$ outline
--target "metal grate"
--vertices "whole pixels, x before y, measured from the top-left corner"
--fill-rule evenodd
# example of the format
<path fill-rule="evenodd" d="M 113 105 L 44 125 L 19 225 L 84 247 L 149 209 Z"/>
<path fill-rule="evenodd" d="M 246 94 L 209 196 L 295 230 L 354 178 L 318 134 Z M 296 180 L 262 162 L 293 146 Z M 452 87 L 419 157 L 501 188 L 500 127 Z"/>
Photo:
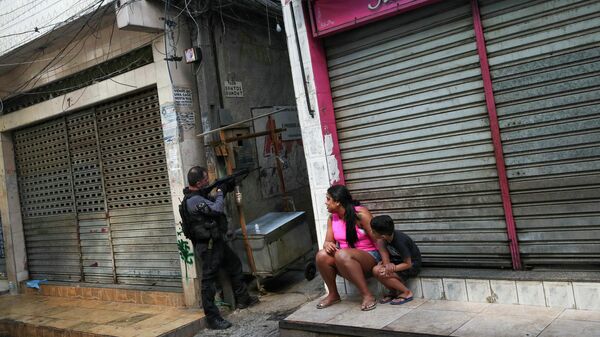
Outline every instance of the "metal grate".
<path fill-rule="evenodd" d="M 16 160 L 23 218 L 73 213 L 74 211 L 67 139 L 67 134 L 64 119 L 59 119 L 48 123 L 15 132 L 14 137 Z"/>
<path fill-rule="evenodd" d="M 67 118 L 67 125 L 69 141 L 69 150 L 70 154 L 77 210 L 77 214 L 105 211 L 103 190 L 97 143 L 95 119 L 93 112 L 87 112 L 73 115 Z"/>
<path fill-rule="evenodd" d="M 99 135 L 106 186 L 108 209 L 119 209 L 131 207 L 142 207 L 162 205 L 171 203 L 162 132 L 157 92 L 153 88 L 152 93 L 145 92 L 134 95 L 118 102 L 99 107 L 97 114 Z"/>
<path fill-rule="evenodd" d="M 84 111 L 15 132 L 15 148 L 21 193 L 29 270 L 32 277 L 41 279 L 172 287 L 181 287 L 181 276 L 163 140 L 163 135 L 156 89 L 153 88 L 103 105 L 92 111 Z"/>

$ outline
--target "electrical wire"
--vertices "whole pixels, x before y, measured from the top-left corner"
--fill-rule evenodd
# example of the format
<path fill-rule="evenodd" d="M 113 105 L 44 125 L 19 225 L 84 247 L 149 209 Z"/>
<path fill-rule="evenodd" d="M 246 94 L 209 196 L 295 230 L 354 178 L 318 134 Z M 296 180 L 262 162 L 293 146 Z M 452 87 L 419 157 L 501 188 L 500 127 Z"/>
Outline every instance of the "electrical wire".
<path fill-rule="evenodd" d="M 54 24 L 50 24 L 42 25 L 43 28 L 52 27 L 48 32 L 44 33 L 44 36 L 47 36 L 47 40 L 44 42 L 47 44 L 61 37 L 62 36 L 58 36 L 51 40 L 53 32 L 59 27 L 65 27 L 65 31 L 69 24 L 71 24 L 81 17 L 85 16 L 89 10 L 93 8 L 97 3 L 97 2 L 86 7 L 74 14 L 70 17 L 60 22 Z M 32 41 L 40 38 L 38 34 L 26 39 L 19 42 L 15 45 L 11 47 L 14 51 L 20 47 L 23 46 Z M 51 20 L 52 21 L 62 15 L 64 13 L 60 13 Z M 18 51 L 12 54 L 14 56 L 18 56 L 19 52 Z M 79 3 L 83 0 L 79 0 L 75 4 Z"/>
<path fill-rule="evenodd" d="M 170 57 L 168 51 L 169 51 L 168 46 L 168 33 L 167 35 L 170 19 L 169 21 L 168 16 L 169 0 L 167 0 L 166 2 L 165 0 L 164 21 L 164 41 L 166 57 L 165 58 L 167 68 L 170 82 L 171 85 L 173 85 L 173 81 L 169 62 Z"/>
<path fill-rule="evenodd" d="M 40 0 L 35 0 L 31 2 L 28 2 L 8 12 L 0 14 L 0 17 L 5 16 L 11 14 L 16 11 L 22 8 L 32 4 Z M 33 8 L 38 5 L 34 5 L 36 6 L 30 7 Z"/>
<path fill-rule="evenodd" d="M 88 17 L 84 23 L 81 27 L 69 42 L 61 49 L 58 54 L 36 74 L 32 77 L 19 85 L 15 91 L 18 92 L 27 87 L 31 87 L 35 86 L 41 77 L 41 75 L 45 73 L 51 66 L 73 42 L 79 35 L 83 29 L 86 25 L 91 19 L 97 13 L 101 6 L 104 0 L 100 0 L 95 3 L 99 5 L 94 12 L 90 15 Z M 34 81 L 33 85 L 29 85 L 33 82 Z"/>

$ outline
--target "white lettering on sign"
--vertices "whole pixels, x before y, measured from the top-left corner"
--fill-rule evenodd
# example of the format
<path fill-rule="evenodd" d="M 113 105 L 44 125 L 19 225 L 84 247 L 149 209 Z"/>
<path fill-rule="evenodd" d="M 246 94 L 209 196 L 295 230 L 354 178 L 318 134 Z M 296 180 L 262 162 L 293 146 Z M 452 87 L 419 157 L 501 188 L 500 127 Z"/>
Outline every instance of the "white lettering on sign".
<path fill-rule="evenodd" d="M 224 84 L 225 93 L 225 97 L 244 97 L 242 82 L 238 81 L 225 81 Z"/>
<path fill-rule="evenodd" d="M 389 2 L 396 1 L 394 0 L 376 0 L 375 4 L 368 4 L 368 9 L 372 10 L 376 10 L 377 9 L 382 5 L 386 4 Z"/>
<path fill-rule="evenodd" d="M 173 90 L 173 94 L 174 100 L 176 105 L 181 106 L 185 106 L 190 107 L 193 105 L 192 96 L 192 90 L 188 88 L 180 88 L 174 87 Z"/>

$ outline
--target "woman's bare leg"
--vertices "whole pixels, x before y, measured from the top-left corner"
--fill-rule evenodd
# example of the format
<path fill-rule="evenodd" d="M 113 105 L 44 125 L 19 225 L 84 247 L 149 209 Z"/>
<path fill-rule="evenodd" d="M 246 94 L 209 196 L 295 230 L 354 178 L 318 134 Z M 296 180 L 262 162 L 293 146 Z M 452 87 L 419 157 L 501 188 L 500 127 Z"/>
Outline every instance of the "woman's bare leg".
<path fill-rule="evenodd" d="M 349 248 L 347 249 L 338 250 L 335 255 L 335 264 L 339 273 L 351 282 L 357 287 L 363 298 L 362 307 L 364 308 L 375 303 L 375 298 L 368 288 L 365 275 L 371 272 L 376 263 L 375 259 L 368 253 L 358 249 Z"/>
<path fill-rule="evenodd" d="M 322 278 L 327 286 L 328 290 L 328 294 L 326 298 L 320 303 L 323 305 L 327 305 L 340 299 L 336 284 L 336 276 L 338 272 L 336 268 L 335 262 L 335 258 L 327 253 L 325 250 L 320 250 L 316 256 L 316 261 L 317 267 Z"/>

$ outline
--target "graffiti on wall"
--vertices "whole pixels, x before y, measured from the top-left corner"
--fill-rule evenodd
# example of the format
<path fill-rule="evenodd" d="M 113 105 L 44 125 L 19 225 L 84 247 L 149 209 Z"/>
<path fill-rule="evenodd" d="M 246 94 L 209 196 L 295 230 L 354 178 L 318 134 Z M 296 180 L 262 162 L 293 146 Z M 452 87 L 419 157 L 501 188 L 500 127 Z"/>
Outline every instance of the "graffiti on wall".
<path fill-rule="evenodd" d="M 272 197 L 281 194 L 280 180 L 276 161 L 279 161 L 282 171 L 286 191 L 290 192 L 303 187 L 308 186 L 308 177 L 305 160 L 304 151 L 296 107 L 289 106 L 284 110 L 275 114 L 271 115 L 271 120 L 265 117 L 254 120 L 254 129 L 256 133 L 268 131 L 270 127 L 277 129 L 286 129 L 282 132 L 277 134 L 278 141 L 274 143 L 270 136 L 264 136 L 256 138 L 256 143 L 258 159 L 258 163 L 260 167 L 260 181 L 261 195 L 266 198 Z M 267 112 L 285 108 L 276 106 L 268 109 L 255 110 L 253 115 L 258 116 Z M 279 144 L 275 150 L 275 143 Z"/>
<path fill-rule="evenodd" d="M 180 257 L 185 263 L 186 269 L 185 267 L 186 276 L 185 274 L 186 280 L 188 277 L 188 265 L 193 265 L 194 261 L 194 255 L 193 251 L 185 237 L 181 229 L 179 224 L 179 229 L 177 232 L 177 238 L 178 236 L 177 244 Z"/>

